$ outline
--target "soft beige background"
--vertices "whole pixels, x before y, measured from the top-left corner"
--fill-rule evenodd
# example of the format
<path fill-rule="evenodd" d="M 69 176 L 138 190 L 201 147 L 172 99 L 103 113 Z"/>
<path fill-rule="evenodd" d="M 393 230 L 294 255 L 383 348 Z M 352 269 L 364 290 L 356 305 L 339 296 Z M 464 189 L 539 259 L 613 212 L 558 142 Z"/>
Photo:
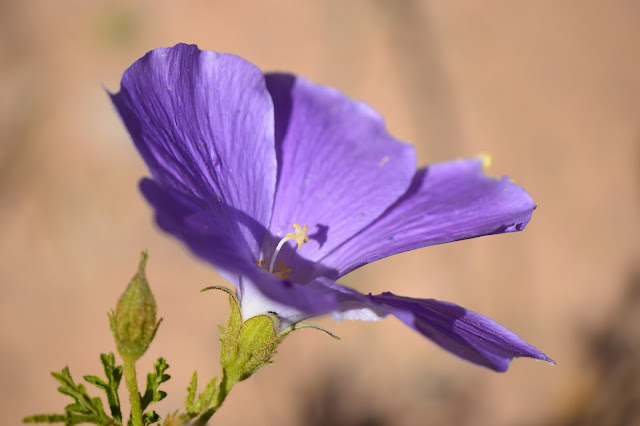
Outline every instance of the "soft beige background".
<path fill-rule="evenodd" d="M 415 251 L 369 265 L 343 281 L 365 292 L 393 291 L 400 294 L 449 300 L 488 315 L 511 328 L 558 361 L 555 367 L 525 359 L 516 361 L 507 374 L 499 374 L 456 360 L 393 319 L 377 323 L 319 321 L 343 338 L 338 342 L 310 329 L 296 333 L 279 348 L 278 361 L 236 387 L 215 420 L 220 425 L 475 425 L 632 424 L 640 403 L 640 305 L 637 292 L 640 143 L 640 4 L 632 1 L 354 1 L 115 1 L 1 1 L 0 7 L 0 424 L 13 425 L 30 413 L 59 411 L 68 400 L 57 394 L 49 372 L 70 364 L 74 376 L 99 373 L 98 352 L 113 350 L 106 315 L 135 270 L 140 249 L 150 249 L 149 277 L 165 322 L 140 367 L 147 369 L 159 354 L 168 358 L 172 379 L 164 387 L 171 395 L 155 408 L 163 414 L 180 406 L 191 372 L 197 368 L 204 378 L 217 374 L 218 326 L 228 310 L 223 294 L 199 294 L 200 287 L 224 283 L 209 266 L 194 259 L 182 246 L 156 229 L 135 184 L 146 172 L 103 89 L 117 90 L 122 71 L 148 50 L 182 41 L 197 43 L 201 48 L 236 53 L 266 69 L 293 71 L 365 100 L 383 114 L 393 135 L 416 144 L 420 165 L 489 151 L 494 157 L 494 174 L 508 174 L 530 191 L 539 206 L 524 233 L 490 237 Z"/>

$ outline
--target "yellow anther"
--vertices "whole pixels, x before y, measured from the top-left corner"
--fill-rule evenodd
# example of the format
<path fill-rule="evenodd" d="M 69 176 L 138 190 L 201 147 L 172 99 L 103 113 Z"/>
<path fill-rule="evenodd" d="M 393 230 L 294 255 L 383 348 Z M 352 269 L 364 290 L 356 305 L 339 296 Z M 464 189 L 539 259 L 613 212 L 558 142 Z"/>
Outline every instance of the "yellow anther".
<path fill-rule="evenodd" d="M 491 154 L 490 154 L 486 152 L 481 152 L 478 156 L 482 162 L 483 168 L 485 172 L 491 167 L 493 160 Z"/>
<path fill-rule="evenodd" d="M 291 269 L 286 268 L 283 262 L 277 262 L 280 267 L 280 269 L 276 271 L 273 271 L 274 274 L 282 278 L 289 278 L 291 271 Z"/>
<path fill-rule="evenodd" d="M 297 248 L 300 249 L 305 242 L 306 244 L 309 240 L 309 238 L 306 234 L 308 228 L 307 224 L 302 227 L 297 223 L 294 223 L 293 226 L 296 232 L 292 233 L 287 233 L 284 237 L 293 240 L 297 241 Z"/>

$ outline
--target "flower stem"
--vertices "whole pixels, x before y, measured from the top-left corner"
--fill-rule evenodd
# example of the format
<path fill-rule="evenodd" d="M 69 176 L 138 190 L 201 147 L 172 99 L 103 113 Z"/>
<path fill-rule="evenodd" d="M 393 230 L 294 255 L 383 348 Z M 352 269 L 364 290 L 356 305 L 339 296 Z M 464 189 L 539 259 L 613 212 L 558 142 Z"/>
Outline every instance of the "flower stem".
<path fill-rule="evenodd" d="M 135 366 L 135 361 L 127 357 L 128 358 L 124 358 L 124 375 L 130 397 L 131 409 L 131 415 L 133 426 L 143 426 L 140 396 L 138 389 Z"/>

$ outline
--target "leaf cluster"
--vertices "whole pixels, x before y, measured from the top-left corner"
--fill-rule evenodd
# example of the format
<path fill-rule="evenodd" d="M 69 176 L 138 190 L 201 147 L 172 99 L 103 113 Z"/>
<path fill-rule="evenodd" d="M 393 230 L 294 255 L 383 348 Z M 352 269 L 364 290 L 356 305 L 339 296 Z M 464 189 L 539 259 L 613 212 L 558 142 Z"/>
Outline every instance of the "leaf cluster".
<path fill-rule="evenodd" d="M 63 414 L 40 414 L 23 418 L 24 423 L 62 423 L 66 426 L 71 426 L 79 424 L 92 424 L 104 426 L 123 426 L 122 414 L 118 390 L 123 374 L 123 366 L 115 364 L 115 357 L 113 353 L 99 355 L 104 371 L 105 379 L 92 375 L 82 376 L 85 381 L 95 386 L 104 392 L 110 413 L 105 412 L 101 398 L 90 395 L 82 383 L 76 383 L 72 377 L 67 365 L 59 372 L 51 372 L 52 376 L 59 382 L 58 392 L 73 399 L 73 402 L 65 406 Z M 140 396 L 143 413 L 143 421 L 145 425 L 150 425 L 159 421 L 161 417 L 154 411 L 144 413 L 150 404 L 162 400 L 167 394 L 163 391 L 159 390 L 159 386 L 171 377 L 165 373 L 169 366 L 163 358 L 159 358 L 154 365 L 152 372 L 148 374 L 145 392 Z M 126 424 L 131 425 L 131 418 Z"/>
<path fill-rule="evenodd" d="M 183 413 L 176 412 L 166 418 L 164 426 L 206 425 L 208 421 L 219 407 L 221 402 L 217 398 L 220 390 L 216 387 L 217 381 L 216 377 L 209 381 L 202 392 L 197 395 L 198 379 L 197 371 L 194 371 L 189 385 L 187 388 L 187 396 L 185 400 L 185 409 Z"/>
<path fill-rule="evenodd" d="M 160 417 L 155 411 L 145 412 L 149 405 L 155 402 L 159 402 L 167 396 L 166 392 L 159 390 L 159 385 L 169 380 L 171 376 L 165 373 L 169 366 L 164 358 L 160 357 L 153 366 L 153 372 L 147 374 L 146 387 L 144 394 L 140 394 L 141 407 L 143 414 L 143 425 L 149 425 L 159 421 Z M 128 423 L 128 426 L 132 425 L 131 418 Z"/>
<path fill-rule="evenodd" d="M 52 376 L 60 383 L 57 391 L 70 397 L 75 401 L 65 406 L 63 414 L 42 414 L 23 418 L 24 423 L 63 423 L 67 425 L 73 425 L 85 423 L 108 426 L 122 426 L 122 418 L 118 393 L 118 389 L 123 373 L 123 367 L 115 365 L 115 356 L 111 353 L 107 355 L 102 354 L 100 358 L 105 372 L 106 381 L 91 375 L 84 376 L 84 380 L 103 390 L 106 395 L 111 415 L 105 412 L 100 398 L 90 396 L 83 384 L 75 382 L 67 365 L 59 372 L 51 372 Z"/>

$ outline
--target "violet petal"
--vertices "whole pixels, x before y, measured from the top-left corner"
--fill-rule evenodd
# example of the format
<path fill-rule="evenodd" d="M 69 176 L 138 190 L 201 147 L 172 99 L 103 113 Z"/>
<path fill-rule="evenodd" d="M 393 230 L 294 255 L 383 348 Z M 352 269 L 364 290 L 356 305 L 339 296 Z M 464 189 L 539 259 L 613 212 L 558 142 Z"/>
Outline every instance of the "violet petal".
<path fill-rule="evenodd" d="M 374 296 L 370 295 L 366 296 L 354 290 L 336 283 L 322 276 L 308 285 L 315 288 L 320 294 L 333 294 L 340 307 L 331 312 L 336 319 L 350 319 L 368 321 L 376 321 L 393 314 L 404 323 L 446 350 L 468 361 L 498 371 L 506 371 L 511 361 L 518 357 L 528 357 L 554 363 L 550 358 L 536 348 L 527 343 L 511 331 L 489 318 L 451 303 L 428 299 L 420 299 L 398 296 L 388 292 Z"/>
<path fill-rule="evenodd" d="M 418 170 L 408 191 L 375 222 L 321 260 L 324 265 L 338 271 L 337 278 L 363 265 L 394 254 L 422 247 L 481 236 L 522 230 L 528 223 L 535 206 L 528 193 L 505 177 L 499 179 L 484 175 L 481 159 L 474 158 L 436 164 Z"/>
<path fill-rule="evenodd" d="M 556 363 L 539 350 L 527 343 L 511 331 L 489 318 L 461 307 L 452 303 L 439 301 L 431 299 L 417 299 L 398 296 L 388 292 L 372 297 L 373 300 L 404 323 L 422 334 L 446 350 L 470 362 L 501 372 L 506 371 L 511 361 L 518 357 L 530 357 L 554 364 Z"/>
<path fill-rule="evenodd" d="M 199 50 L 196 46 L 179 44 L 171 48 L 153 50 L 134 63 L 123 75 L 120 92 L 110 96 L 154 179 L 163 185 L 201 200 L 218 219 L 234 222 L 236 217 L 224 217 L 232 210 L 216 208 L 218 203 L 225 204 L 250 216 L 265 229 L 270 220 L 276 177 L 276 161 L 273 137 L 273 106 L 261 72 L 257 67 L 237 56 Z M 246 244 L 256 253 L 264 237 L 254 238 L 261 228 L 247 229 L 241 228 L 241 232 Z"/>
<path fill-rule="evenodd" d="M 328 312 L 336 308 L 338 303 L 334 294 L 320 291 L 312 287 L 308 287 L 280 278 L 255 266 L 252 253 L 241 242 L 228 238 L 230 231 L 224 227 L 226 224 L 217 220 L 199 205 L 195 199 L 163 186 L 150 179 L 143 179 L 140 185 L 142 193 L 155 210 L 157 222 L 160 228 L 183 241 L 193 253 L 213 264 L 224 277 L 239 288 L 241 298 L 254 306 L 243 306 L 243 314 L 248 310 L 256 311 L 257 298 L 266 297 L 263 310 L 252 313 L 263 314 L 270 310 L 278 310 L 278 314 L 289 317 L 298 316 L 307 317 Z M 252 219 L 238 211 L 236 216 L 244 220 Z"/>
<path fill-rule="evenodd" d="M 405 192 L 415 171 L 415 154 L 412 146 L 398 141 L 387 133 L 383 120 L 373 109 L 364 103 L 353 101 L 334 89 L 313 83 L 303 78 L 284 74 L 267 74 L 265 78 L 275 106 L 276 148 L 278 159 L 278 181 L 270 230 L 275 237 L 272 246 L 287 233 L 293 231 L 292 224 L 308 225 L 310 241 L 294 254 L 315 262 L 369 224 Z M 296 266 L 291 244 L 279 257 L 289 267 Z M 305 277 L 297 276 L 298 281 L 306 281 Z"/>

